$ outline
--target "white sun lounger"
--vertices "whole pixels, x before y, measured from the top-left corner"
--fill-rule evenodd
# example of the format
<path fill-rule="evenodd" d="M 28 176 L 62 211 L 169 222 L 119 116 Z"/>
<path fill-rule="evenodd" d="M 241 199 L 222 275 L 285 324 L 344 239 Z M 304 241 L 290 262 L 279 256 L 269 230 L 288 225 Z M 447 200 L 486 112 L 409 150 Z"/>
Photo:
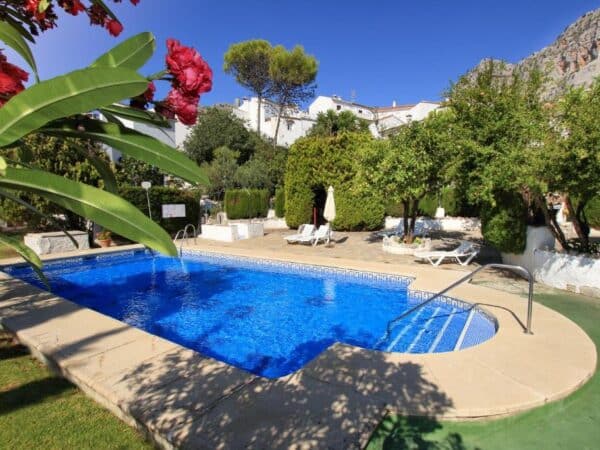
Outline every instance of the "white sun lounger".
<path fill-rule="evenodd" d="M 447 258 L 456 260 L 461 266 L 467 266 L 478 253 L 479 251 L 478 247 L 471 243 L 463 240 L 460 245 L 456 249 L 448 251 L 418 251 L 414 253 L 416 259 L 426 260 L 434 266 L 438 266 Z"/>
<path fill-rule="evenodd" d="M 289 243 L 295 243 L 300 242 L 305 239 L 312 237 L 314 233 L 314 225 L 310 224 L 302 224 L 298 229 L 298 233 L 292 235 L 284 236 L 284 239 Z"/>
<path fill-rule="evenodd" d="M 310 237 L 302 238 L 295 242 L 306 244 L 310 244 L 316 246 L 319 242 L 323 241 L 327 244 L 329 243 L 332 235 L 329 224 L 325 224 L 320 226 L 316 232 Z"/>

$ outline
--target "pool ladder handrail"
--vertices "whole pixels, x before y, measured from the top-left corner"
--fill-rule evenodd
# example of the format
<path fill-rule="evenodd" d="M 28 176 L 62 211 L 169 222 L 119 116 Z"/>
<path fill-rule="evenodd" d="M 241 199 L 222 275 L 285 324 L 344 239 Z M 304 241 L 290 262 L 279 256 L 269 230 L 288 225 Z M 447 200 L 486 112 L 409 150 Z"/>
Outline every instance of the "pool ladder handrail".
<path fill-rule="evenodd" d="M 389 338 L 393 326 L 403 318 L 409 315 L 454 288 L 463 283 L 472 279 L 476 274 L 485 269 L 491 268 L 504 269 L 510 270 L 519 274 L 528 280 L 529 285 L 528 290 L 528 304 L 526 324 L 524 332 L 527 334 L 533 334 L 531 330 L 533 299 L 533 277 L 530 271 L 526 268 L 522 266 L 505 264 L 491 263 L 482 266 L 471 272 L 435 294 L 423 302 L 417 305 L 388 322 L 385 335 L 379 342 L 384 342 Z"/>
<path fill-rule="evenodd" d="M 181 233 L 181 240 L 179 248 L 179 255 L 182 256 L 182 249 L 184 241 L 184 239 L 187 245 L 189 241 L 188 228 L 191 227 L 193 231 L 193 235 L 194 243 L 195 245 L 197 242 L 196 237 L 197 239 L 196 227 L 192 224 L 187 224 L 184 228 L 184 229 L 178 231 L 175 236 L 174 241 L 177 241 Z"/>

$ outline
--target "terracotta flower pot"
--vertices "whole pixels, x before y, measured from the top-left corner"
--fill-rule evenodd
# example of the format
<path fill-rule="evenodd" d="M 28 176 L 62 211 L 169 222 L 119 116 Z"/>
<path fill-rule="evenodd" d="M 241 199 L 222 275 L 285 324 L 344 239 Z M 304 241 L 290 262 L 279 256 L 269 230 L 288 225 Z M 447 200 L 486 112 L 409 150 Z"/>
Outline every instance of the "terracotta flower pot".
<path fill-rule="evenodd" d="M 98 239 L 97 241 L 100 246 L 104 248 L 109 247 L 111 246 L 112 242 L 112 240 L 110 239 Z"/>

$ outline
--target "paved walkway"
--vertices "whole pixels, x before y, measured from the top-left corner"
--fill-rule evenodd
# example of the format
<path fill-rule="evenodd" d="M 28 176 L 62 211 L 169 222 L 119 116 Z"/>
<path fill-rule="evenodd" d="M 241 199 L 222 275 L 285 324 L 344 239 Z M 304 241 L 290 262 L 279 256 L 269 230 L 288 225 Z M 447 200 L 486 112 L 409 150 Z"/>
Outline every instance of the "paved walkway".
<path fill-rule="evenodd" d="M 258 377 L 49 294 L 0 273 L 0 322 L 36 354 L 126 421 L 148 431 L 163 447 L 213 448 L 359 448 L 365 445 L 373 429 L 387 411 L 434 416 L 449 419 L 491 418 L 515 413 L 566 396 L 592 376 L 596 366 L 596 348 L 586 334 L 570 320 L 537 303 L 534 307 L 532 336 L 522 333 L 527 302 L 521 297 L 480 286 L 462 285 L 450 293 L 457 298 L 479 303 L 499 320 L 498 335 L 481 345 L 454 353 L 415 355 L 376 352 L 336 343 L 301 370 L 275 381 Z M 415 276 L 414 289 L 436 291 L 465 274 L 449 265 L 438 269 L 393 255 L 382 255 L 376 244 L 367 244 L 358 233 L 331 248 L 283 247 L 279 234 L 228 245 L 199 241 L 195 249 Z"/>

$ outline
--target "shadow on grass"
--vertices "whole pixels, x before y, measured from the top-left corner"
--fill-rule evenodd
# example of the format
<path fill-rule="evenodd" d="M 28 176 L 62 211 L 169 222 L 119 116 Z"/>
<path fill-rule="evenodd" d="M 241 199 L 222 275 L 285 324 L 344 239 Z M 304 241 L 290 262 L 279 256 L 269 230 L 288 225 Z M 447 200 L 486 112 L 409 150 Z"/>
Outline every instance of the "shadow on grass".
<path fill-rule="evenodd" d="M 61 394 L 66 391 L 74 387 L 65 379 L 54 377 L 49 377 L 43 379 L 30 382 L 4 391 L 0 391 L 0 415 L 7 414 L 21 408 L 24 408 L 30 405 L 42 402 L 47 399 Z"/>
<path fill-rule="evenodd" d="M 402 416 L 393 416 L 385 419 L 371 437 L 370 445 L 366 449 L 375 448 L 386 450 L 465 450 L 471 447 L 466 447 L 460 434 L 456 433 L 449 433 L 438 440 L 434 438 L 430 439 L 426 436 L 443 428 L 438 421 L 426 417 Z M 473 450 L 477 450 L 476 446 Z"/>

